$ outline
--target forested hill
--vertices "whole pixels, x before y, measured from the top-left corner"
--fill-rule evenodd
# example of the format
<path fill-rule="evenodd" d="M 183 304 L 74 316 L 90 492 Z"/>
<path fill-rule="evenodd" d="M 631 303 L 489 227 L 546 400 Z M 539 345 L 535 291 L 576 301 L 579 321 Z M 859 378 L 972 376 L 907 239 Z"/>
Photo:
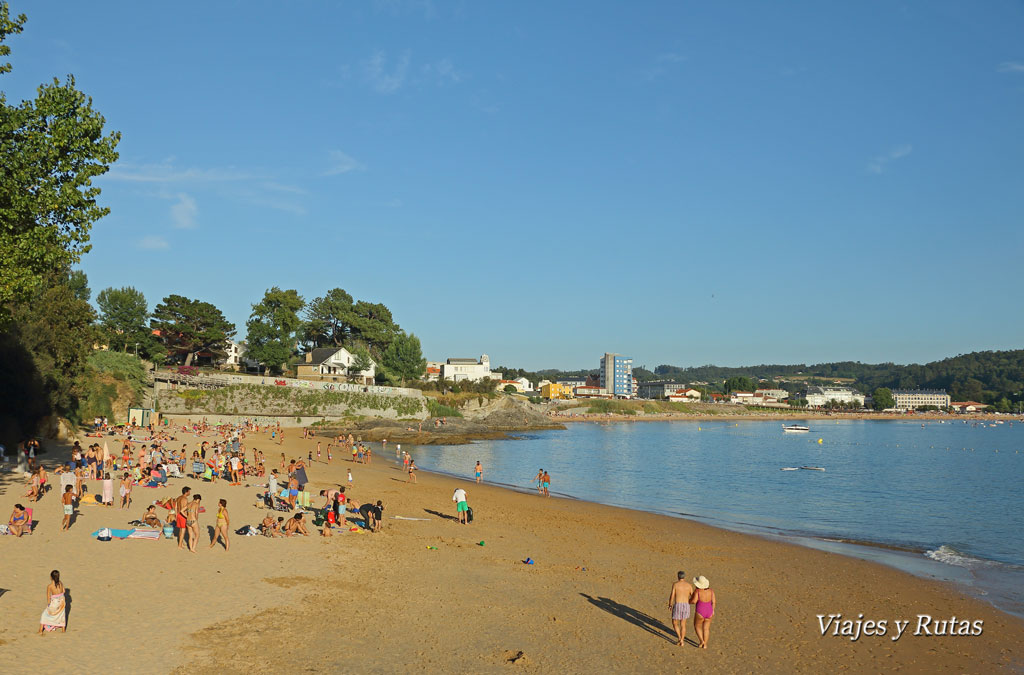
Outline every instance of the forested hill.
<path fill-rule="evenodd" d="M 854 380 L 856 388 L 868 393 L 879 387 L 898 388 L 932 388 L 945 389 L 954 400 L 973 400 L 992 404 L 1003 397 L 1018 402 L 1024 395 L 1024 350 L 975 352 L 925 364 L 898 365 L 893 363 L 867 364 L 856 362 L 840 362 L 809 365 L 762 365 L 734 368 L 707 366 L 684 368 L 662 364 L 644 379 L 670 379 L 682 382 L 702 381 L 715 384 L 731 377 L 742 376 L 772 380 L 782 377 L 786 379 L 819 378 L 834 379 L 845 378 Z"/>

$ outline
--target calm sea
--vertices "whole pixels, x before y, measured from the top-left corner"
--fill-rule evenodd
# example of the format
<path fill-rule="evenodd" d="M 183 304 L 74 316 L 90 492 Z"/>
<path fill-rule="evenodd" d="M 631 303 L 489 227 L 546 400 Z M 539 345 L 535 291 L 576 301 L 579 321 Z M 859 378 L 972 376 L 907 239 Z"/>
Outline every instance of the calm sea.
<path fill-rule="evenodd" d="M 954 581 L 1006 611 L 1024 616 L 1024 422 L 1007 420 L 997 425 L 968 422 L 852 421 L 812 420 L 810 434 L 784 434 L 780 422 L 630 422 L 570 424 L 567 430 L 535 432 L 516 440 L 482 441 L 466 446 L 421 446 L 409 449 L 422 469 L 470 477 L 477 459 L 484 465 L 486 481 L 530 489 L 541 467 L 552 475 L 552 492 L 561 496 L 690 518 L 719 526 L 792 540 L 811 546 L 880 561 L 920 575 Z M 826 471 L 780 469 L 805 465 L 821 467 Z"/>

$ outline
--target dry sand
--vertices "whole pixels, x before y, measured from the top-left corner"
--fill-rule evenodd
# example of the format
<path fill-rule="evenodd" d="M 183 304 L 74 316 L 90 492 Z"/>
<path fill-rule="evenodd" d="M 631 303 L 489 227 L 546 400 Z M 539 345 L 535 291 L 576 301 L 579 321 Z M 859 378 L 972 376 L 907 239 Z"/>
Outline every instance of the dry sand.
<path fill-rule="evenodd" d="M 88 534 L 101 526 L 122 527 L 153 499 L 179 493 L 183 484 L 201 493 L 210 512 L 200 520 L 203 532 L 213 523 L 216 499 L 228 498 L 233 529 L 257 522 L 264 512 L 253 507 L 255 489 L 172 478 L 169 489 L 137 489 L 130 515 L 115 508 L 85 505 L 70 532 L 60 532 L 60 505 L 53 491 L 36 506 L 37 532 L 29 538 L 0 537 L 0 671 L 13 673 L 63 670 L 146 673 L 379 672 L 414 671 L 439 672 L 666 672 L 672 670 L 731 672 L 909 671 L 977 672 L 1021 668 L 1024 623 L 939 583 L 921 579 L 872 563 L 667 517 L 513 491 L 421 472 L 415 486 L 375 448 L 374 464 L 364 467 L 335 456 L 333 466 L 315 463 L 310 470 L 311 491 L 344 483 L 345 470 L 352 467 L 358 501 L 384 500 L 386 521 L 383 532 L 274 540 L 232 535 L 232 548 L 182 552 L 170 540 L 96 542 Z M 719 599 L 708 650 L 674 646 L 666 600 L 678 569 L 709 577 Z M 915 619 L 918 614 L 985 620 L 979 637 L 914 637 L 912 625 L 899 641 L 892 641 L 894 619 Z M 49 570 L 59 568 L 72 598 L 67 633 L 36 636 Z M 889 635 L 857 640 L 821 635 L 817 614 L 889 620 Z M 466 488 L 477 518 L 470 527 L 456 524 L 451 494 L 457 484 Z M 0 474 L 0 508 L 5 519 L 22 491 L 9 474 Z M 316 445 L 290 430 L 285 446 L 289 457 L 303 455 Z M 281 449 L 260 434 L 245 441 L 279 460 Z M 473 465 L 472 450 L 466 447 L 467 473 Z M 47 466 L 57 460 L 53 452 L 43 456 Z M 393 520 L 397 514 L 429 521 Z M 183 439 L 195 448 L 200 440 L 189 435 Z"/>

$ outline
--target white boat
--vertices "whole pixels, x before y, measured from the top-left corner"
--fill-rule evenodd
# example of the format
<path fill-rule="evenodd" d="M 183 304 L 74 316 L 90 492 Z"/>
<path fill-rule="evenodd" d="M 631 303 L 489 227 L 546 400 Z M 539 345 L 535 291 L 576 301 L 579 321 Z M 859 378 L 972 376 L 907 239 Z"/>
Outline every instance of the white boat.
<path fill-rule="evenodd" d="M 807 470 L 820 471 L 824 472 L 825 468 L 821 467 L 805 466 L 801 466 L 800 469 Z"/>
<path fill-rule="evenodd" d="M 787 426 L 783 426 L 783 431 L 789 433 L 804 433 L 809 432 L 809 427 L 800 425 L 791 425 Z"/>
<path fill-rule="evenodd" d="M 784 467 L 779 470 L 783 471 L 794 471 L 799 470 L 799 467 Z"/>

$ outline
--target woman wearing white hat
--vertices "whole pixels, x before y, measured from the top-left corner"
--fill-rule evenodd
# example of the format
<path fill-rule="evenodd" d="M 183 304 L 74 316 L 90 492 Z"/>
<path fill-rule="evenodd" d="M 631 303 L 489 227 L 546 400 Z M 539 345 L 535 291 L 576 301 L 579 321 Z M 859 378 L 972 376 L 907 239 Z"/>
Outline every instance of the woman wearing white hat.
<path fill-rule="evenodd" d="M 710 583 L 706 577 L 698 576 L 692 581 L 695 588 L 689 600 L 690 603 L 695 604 L 694 623 L 694 629 L 702 649 L 706 649 L 711 621 L 714 615 L 716 600 L 714 591 L 710 589 Z"/>

